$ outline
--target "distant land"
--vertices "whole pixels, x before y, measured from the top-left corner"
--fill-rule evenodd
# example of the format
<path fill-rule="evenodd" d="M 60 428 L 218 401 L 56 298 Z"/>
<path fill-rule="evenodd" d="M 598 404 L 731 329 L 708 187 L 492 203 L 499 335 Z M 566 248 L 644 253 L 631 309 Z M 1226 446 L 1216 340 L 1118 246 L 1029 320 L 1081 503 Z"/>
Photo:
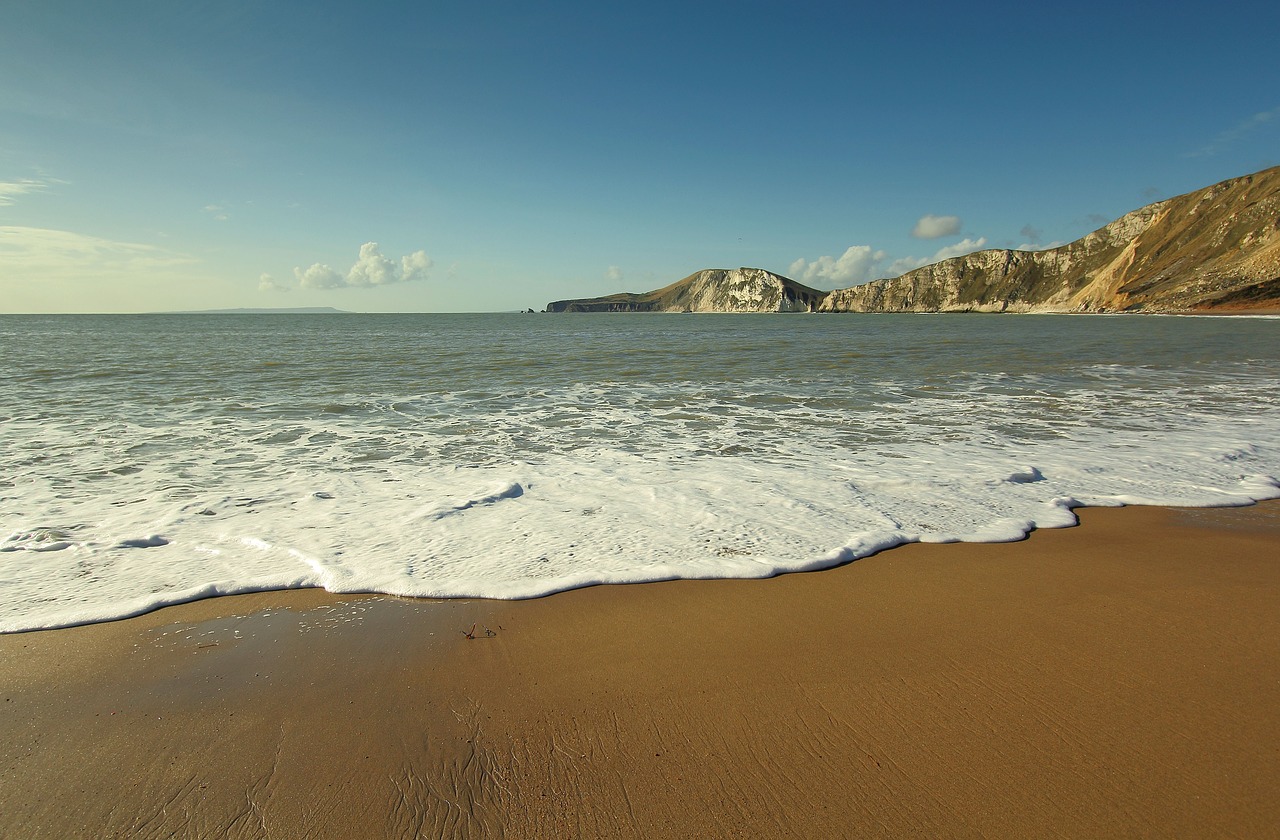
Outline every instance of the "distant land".
<path fill-rule="evenodd" d="M 781 275 L 754 268 L 702 270 L 656 291 L 550 302 L 546 312 L 1142 312 L 1155 313 L 1280 311 L 1280 166 L 1142 207 L 1067 245 L 1042 251 L 984 250 L 932 264 L 895 277 L 828 292 L 809 288 Z"/>
<path fill-rule="evenodd" d="M 189 311 L 166 312 L 154 314 L 226 314 L 230 315 L 247 314 L 350 314 L 348 312 L 330 307 L 299 307 L 297 308 L 242 308 Z"/>

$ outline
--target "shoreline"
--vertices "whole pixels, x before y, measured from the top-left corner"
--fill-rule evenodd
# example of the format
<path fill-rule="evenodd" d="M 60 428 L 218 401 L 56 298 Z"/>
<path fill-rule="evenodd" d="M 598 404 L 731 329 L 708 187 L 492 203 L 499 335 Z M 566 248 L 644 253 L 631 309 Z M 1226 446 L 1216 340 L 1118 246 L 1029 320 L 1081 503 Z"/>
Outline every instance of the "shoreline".
<path fill-rule="evenodd" d="M 948 836 L 1275 836 L 1280 814 L 1273 792 L 1280 780 L 1280 597 L 1280 500 L 1239 508 L 1080 508 L 1078 528 L 1037 530 L 1020 543 L 908 544 L 831 569 L 758 580 L 703 580 L 588 587 L 528 601 L 432 601 L 293 590 L 205 599 L 110 623 L 0 636 L 0 834 L 30 837 L 172 836 L 291 837 L 391 836 Z"/>

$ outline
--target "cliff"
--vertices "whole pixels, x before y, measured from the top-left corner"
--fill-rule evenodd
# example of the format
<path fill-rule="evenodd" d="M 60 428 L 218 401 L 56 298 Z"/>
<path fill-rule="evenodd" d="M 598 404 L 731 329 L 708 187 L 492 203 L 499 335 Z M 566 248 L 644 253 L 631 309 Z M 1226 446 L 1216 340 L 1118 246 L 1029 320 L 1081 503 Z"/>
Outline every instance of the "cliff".
<path fill-rule="evenodd" d="M 1280 166 L 1140 208 L 1068 245 L 1044 251 L 986 250 L 942 261 L 896 277 L 829 292 L 809 288 L 762 269 L 707 269 L 654 292 L 552 302 L 547 312 L 1112 312 L 1131 311 L 1164 312 L 1280 309 Z"/>
<path fill-rule="evenodd" d="M 549 312 L 815 312 L 828 293 L 807 287 L 789 279 L 761 269 L 739 268 L 702 270 L 662 289 L 642 294 L 622 293 L 596 298 L 552 302 L 545 308 Z"/>
<path fill-rule="evenodd" d="M 946 311 L 1085 312 L 1149 311 L 1162 312 L 1280 307 L 1280 171 L 1277 167 L 1143 207 L 1066 246 L 1044 251 L 986 250 L 940 262 L 903 275 L 829 293 L 820 306 L 821 311 L 846 312 Z"/>

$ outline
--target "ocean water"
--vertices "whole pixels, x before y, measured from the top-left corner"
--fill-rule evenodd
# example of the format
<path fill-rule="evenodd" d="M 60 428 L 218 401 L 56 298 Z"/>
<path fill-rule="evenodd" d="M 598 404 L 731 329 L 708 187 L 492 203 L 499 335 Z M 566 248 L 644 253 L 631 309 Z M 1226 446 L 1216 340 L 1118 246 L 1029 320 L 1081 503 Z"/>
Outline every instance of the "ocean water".
<path fill-rule="evenodd" d="M 1073 525 L 1075 505 L 1237 505 L 1280 495 L 1280 320 L 1261 318 L 919 315 L 352 315 L 2 316 L 0 329 L 0 632 L 65 626 L 133 615 L 165 604 L 237 592 L 300 587 L 413 596 L 523 598 L 594 584 L 682 578 L 759 577 L 835 565 L 904 542 L 1017 540 L 1033 528 Z"/>

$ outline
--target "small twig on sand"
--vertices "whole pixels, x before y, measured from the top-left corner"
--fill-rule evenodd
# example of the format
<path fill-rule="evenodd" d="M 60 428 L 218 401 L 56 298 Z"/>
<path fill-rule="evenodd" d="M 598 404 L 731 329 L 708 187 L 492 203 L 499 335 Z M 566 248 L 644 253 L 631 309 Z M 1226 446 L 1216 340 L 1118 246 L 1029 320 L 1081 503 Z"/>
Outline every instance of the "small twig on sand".
<path fill-rule="evenodd" d="M 475 637 L 474 633 L 476 625 L 474 623 L 468 631 L 462 631 L 465 638 L 470 639 L 474 639 Z"/>

